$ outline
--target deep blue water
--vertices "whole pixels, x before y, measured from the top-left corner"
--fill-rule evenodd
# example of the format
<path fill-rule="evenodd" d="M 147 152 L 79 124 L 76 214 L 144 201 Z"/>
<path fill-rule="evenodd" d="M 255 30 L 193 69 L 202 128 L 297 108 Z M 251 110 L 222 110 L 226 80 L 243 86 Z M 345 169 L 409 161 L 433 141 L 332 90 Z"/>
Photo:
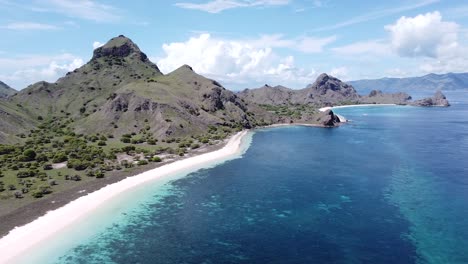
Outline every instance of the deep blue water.
<path fill-rule="evenodd" d="M 335 110 L 353 121 L 348 124 L 334 129 L 302 127 L 287 127 L 255 131 L 251 146 L 242 158 L 226 162 L 213 168 L 201 170 L 165 184 L 143 190 L 148 194 L 128 210 L 103 219 L 109 224 L 86 239 L 78 240 L 74 246 L 62 252 L 54 252 L 61 257 L 48 261 L 61 263 L 468 263 L 468 102 L 454 96 L 454 105 L 449 108 L 419 108 L 409 107 L 351 108 Z"/>

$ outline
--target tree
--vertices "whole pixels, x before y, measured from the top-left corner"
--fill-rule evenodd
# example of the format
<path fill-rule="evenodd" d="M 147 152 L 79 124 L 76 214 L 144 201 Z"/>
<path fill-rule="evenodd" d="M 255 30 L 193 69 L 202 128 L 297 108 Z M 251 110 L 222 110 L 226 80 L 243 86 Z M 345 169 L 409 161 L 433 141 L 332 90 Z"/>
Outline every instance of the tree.
<path fill-rule="evenodd" d="M 23 152 L 24 160 L 25 161 L 30 161 L 34 160 L 36 156 L 36 152 L 32 149 L 27 149 Z"/>
<path fill-rule="evenodd" d="M 52 162 L 55 163 L 60 163 L 66 161 L 67 161 L 68 158 L 66 153 L 61 151 L 55 154 Z"/>

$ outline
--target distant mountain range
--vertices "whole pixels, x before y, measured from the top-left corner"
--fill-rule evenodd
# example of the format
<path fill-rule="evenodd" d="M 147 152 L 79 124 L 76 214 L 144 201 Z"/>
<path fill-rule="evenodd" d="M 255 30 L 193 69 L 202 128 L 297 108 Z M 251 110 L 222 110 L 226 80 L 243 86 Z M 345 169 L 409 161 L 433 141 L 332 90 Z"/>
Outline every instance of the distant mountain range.
<path fill-rule="evenodd" d="M 0 98 L 4 98 L 9 96 L 12 95 L 17 92 L 16 90 L 10 87 L 6 84 L 1 81 L 0 82 Z"/>
<path fill-rule="evenodd" d="M 407 92 L 430 91 L 434 92 L 438 90 L 451 90 L 468 89 L 468 73 L 448 73 L 446 74 L 430 74 L 419 77 L 397 78 L 367 79 L 363 80 L 349 81 L 348 83 L 352 85 L 361 93 L 368 93 L 372 90 L 381 90 L 385 92 L 391 92 L 402 91 Z"/>

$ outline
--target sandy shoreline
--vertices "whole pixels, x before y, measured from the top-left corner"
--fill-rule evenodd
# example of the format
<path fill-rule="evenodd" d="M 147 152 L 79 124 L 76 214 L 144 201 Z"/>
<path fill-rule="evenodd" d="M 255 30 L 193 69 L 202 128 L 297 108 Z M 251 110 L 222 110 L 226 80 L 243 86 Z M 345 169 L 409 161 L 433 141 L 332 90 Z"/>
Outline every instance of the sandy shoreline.
<path fill-rule="evenodd" d="M 128 177 L 122 180 L 104 187 L 70 202 L 67 204 L 55 210 L 47 212 L 46 214 L 23 226 L 13 229 L 5 236 L 0 239 L 0 251 L 3 255 L 0 259 L 0 263 L 14 263 L 15 258 L 19 257 L 30 249 L 44 241 L 58 232 L 71 225 L 80 219 L 90 214 L 107 201 L 123 192 L 150 181 L 169 175 L 196 167 L 207 165 L 213 162 L 238 155 L 242 150 L 242 140 L 249 131 L 242 131 L 232 136 L 223 148 L 164 165 L 158 168 L 146 171 L 136 176 Z"/>
<path fill-rule="evenodd" d="M 388 106 L 396 106 L 396 104 L 357 104 L 355 105 L 346 105 L 338 106 L 324 107 L 319 109 L 320 112 L 325 112 L 323 111 L 329 110 L 343 108 L 360 107 L 371 107 Z"/>

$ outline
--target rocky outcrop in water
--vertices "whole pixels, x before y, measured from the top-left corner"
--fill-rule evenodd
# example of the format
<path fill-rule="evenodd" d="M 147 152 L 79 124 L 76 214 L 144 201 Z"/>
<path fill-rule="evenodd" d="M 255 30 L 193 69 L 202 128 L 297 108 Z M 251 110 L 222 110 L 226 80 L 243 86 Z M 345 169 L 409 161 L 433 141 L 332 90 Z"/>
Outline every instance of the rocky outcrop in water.
<path fill-rule="evenodd" d="M 410 105 L 416 106 L 427 107 L 435 106 L 446 107 L 450 106 L 450 104 L 446 97 L 441 91 L 437 91 L 432 97 L 421 99 L 410 103 Z"/>
<path fill-rule="evenodd" d="M 320 113 L 317 117 L 316 122 L 321 125 L 327 127 L 333 127 L 339 124 L 340 122 L 340 118 L 336 115 L 334 114 L 332 110 L 327 110 L 325 111 Z"/>

